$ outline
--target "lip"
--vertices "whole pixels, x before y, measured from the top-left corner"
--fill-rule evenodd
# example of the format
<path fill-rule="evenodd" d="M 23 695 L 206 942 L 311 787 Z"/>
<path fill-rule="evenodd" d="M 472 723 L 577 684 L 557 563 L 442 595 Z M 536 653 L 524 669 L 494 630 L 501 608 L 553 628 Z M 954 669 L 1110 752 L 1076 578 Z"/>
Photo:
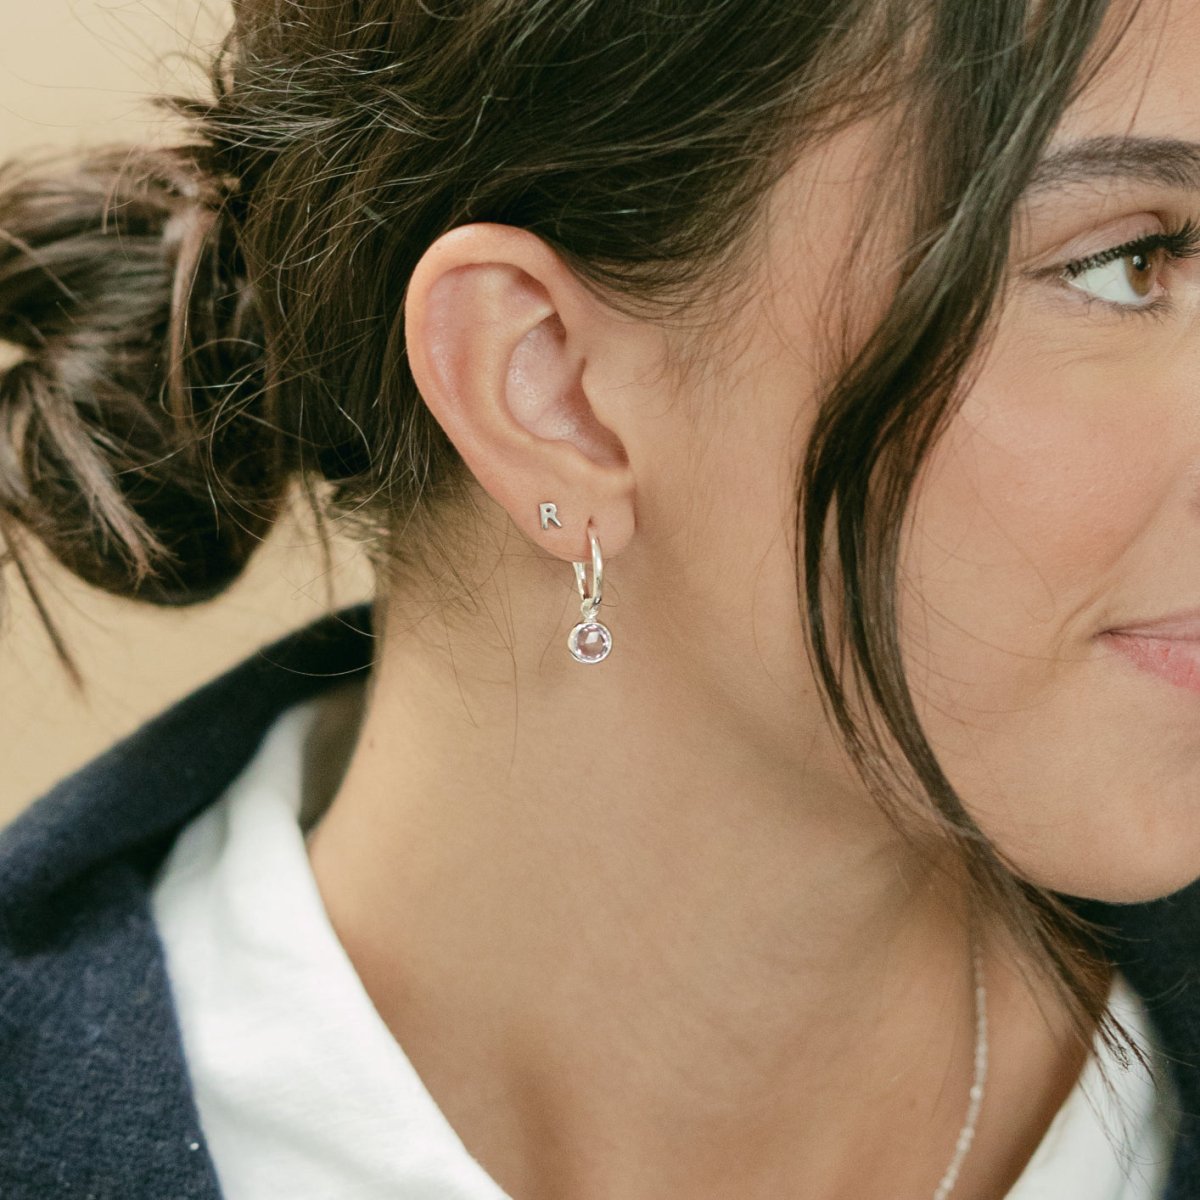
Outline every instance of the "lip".
<path fill-rule="evenodd" d="M 1194 608 L 1151 621 L 1141 622 L 1107 630 L 1106 633 L 1141 636 L 1148 638 L 1171 640 L 1183 639 L 1200 640 L 1200 608 Z"/>
<path fill-rule="evenodd" d="M 1167 634 L 1148 635 L 1138 630 L 1109 630 L 1103 636 L 1105 641 L 1137 668 L 1186 690 L 1200 694 L 1200 624 L 1194 621 L 1187 627 L 1195 632 L 1190 636 L 1182 636 L 1175 627 Z"/>

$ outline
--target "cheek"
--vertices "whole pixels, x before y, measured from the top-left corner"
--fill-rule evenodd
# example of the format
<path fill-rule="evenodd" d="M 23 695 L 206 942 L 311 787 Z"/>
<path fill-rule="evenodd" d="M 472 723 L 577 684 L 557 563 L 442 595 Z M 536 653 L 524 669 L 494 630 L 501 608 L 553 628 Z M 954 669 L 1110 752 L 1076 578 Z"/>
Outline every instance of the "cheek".
<path fill-rule="evenodd" d="M 1144 804 L 1148 789 L 1162 787 L 1165 764 L 1139 732 L 1130 734 L 1130 688 L 1094 638 L 1129 600 L 1131 566 L 1169 491 L 1173 467 L 1147 415 L 1157 409 L 1143 383 L 1080 362 L 1046 371 L 1035 361 L 997 354 L 923 466 L 907 517 L 902 550 L 899 613 L 905 663 L 919 717 L 948 778 L 985 832 L 1025 877 L 1066 892 L 1095 895 L 1162 894 L 1200 872 L 1200 845 L 1182 844 L 1163 813 Z M 1172 815 L 1195 826 L 1195 807 L 1183 794 L 1200 776 L 1193 762 L 1173 783 L 1180 809 Z M 1160 843 L 1139 860 L 1128 854 L 1133 829 Z"/>
<path fill-rule="evenodd" d="M 1094 606 L 1103 606 L 1120 566 L 1155 507 L 1159 471 L 1139 403 L 1128 403 L 1123 414 L 1106 403 L 1102 385 L 1086 372 L 1070 389 L 1060 380 L 1070 372 L 1043 373 L 1022 366 L 990 371 L 965 401 L 929 461 L 914 498 L 911 570 L 933 601 L 970 626 L 1007 631 L 1019 641 L 1055 642 L 1077 635 L 1069 624 L 1084 607 L 1099 622 Z"/>

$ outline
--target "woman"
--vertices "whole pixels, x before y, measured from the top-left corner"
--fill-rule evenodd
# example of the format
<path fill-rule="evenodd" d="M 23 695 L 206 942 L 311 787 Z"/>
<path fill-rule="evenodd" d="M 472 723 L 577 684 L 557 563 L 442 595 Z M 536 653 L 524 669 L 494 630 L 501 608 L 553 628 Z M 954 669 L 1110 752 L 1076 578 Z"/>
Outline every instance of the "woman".
<path fill-rule="evenodd" d="M 175 150 L 97 152 L 74 173 L 9 164 L 0 201 L 0 333 L 27 352 L 0 384 L 0 505 L 13 554 L 32 535 L 92 584 L 157 604 L 205 601 L 237 577 L 294 484 L 361 535 L 378 569 L 378 598 L 285 639 L 183 701 L 41 799 L 0 842 L 4 1004 L 0 1189 L 6 1197 L 918 1198 L 1099 1200 L 1200 1197 L 1197 815 L 1200 366 L 1200 9 L 1177 1 L 837 0 L 808 4 L 241 0 L 207 100 L 169 99 L 196 134 Z"/>

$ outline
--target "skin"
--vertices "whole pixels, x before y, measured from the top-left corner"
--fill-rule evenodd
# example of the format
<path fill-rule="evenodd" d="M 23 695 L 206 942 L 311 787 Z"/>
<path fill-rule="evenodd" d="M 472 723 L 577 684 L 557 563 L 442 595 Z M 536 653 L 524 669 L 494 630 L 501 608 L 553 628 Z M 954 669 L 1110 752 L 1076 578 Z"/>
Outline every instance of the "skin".
<path fill-rule="evenodd" d="M 462 226 L 430 245 L 406 293 L 407 347 L 417 384 L 475 478 L 474 506 L 452 523 L 454 579 L 408 579 L 393 585 L 369 703 L 343 779 L 306 844 L 328 916 L 378 1010 L 471 1154 L 518 1200 L 818 1196 L 826 1199 L 931 1195 L 953 1153 L 971 1078 L 973 1015 L 962 879 L 915 856 L 866 796 L 823 716 L 802 641 L 789 517 L 796 469 L 818 400 L 817 369 L 835 288 L 878 294 L 886 257 L 852 278 L 844 268 L 881 129 L 859 126 L 796 165 L 769 199 L 741 293 L 704 337 L 620 313 L 583 287 L 551 249 L 528 232 L 497 225 Z M 1112 625 L 1160 616 L 1200 602 L 1197 508 L 1200 259 L 1157 264 L 1152 295 L 1171 306 L 1154 316 L 1116 307 L 1112 269 L 1068 282 L 1049 269 L 1200 214 L 1200 193 L 1156 184 L 1096 180 L 1023 203 L 998 335 L 922 476 L 906 527 L 901 610 L 906 662 L 929 739 L 968 808 L 1020 874 L 1064 891 L 1118 900 L 1164 895 L 1200 875 L 1198 696 L 1136 671 L 1097 636 Z M 983 1114 L 955 1196 L 1001 1198 L 1026 1163 L 1082 1066 L 1082 1051 L 1049 993 L 993 934 L 986 940 L 992 1067 Z M 1147 3 L 1118 52 L 1064 119 L 1053 146 L 1104 134 L 1200 139 L 1200 9 Z M 588 518 L 603 547 L 611 658 L 587 668 L 569 658 L 564 637 L 579 615 L 571 561 L 589 561 Z M 555 501 L 563 528 L 540 529 L 539 502 Z M 464 584 L 473 604 L 446 602 Z"/>

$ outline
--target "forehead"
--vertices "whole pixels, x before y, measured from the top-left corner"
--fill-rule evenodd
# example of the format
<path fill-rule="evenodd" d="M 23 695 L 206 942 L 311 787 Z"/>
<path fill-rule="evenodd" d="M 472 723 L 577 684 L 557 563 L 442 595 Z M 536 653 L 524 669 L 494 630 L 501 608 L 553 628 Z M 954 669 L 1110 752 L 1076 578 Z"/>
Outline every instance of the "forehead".
<path fill-rule="evenodd" d="M 1052 148 L 1080 138 L 1119 135 L 1200 140 L 1200 4 L 1193 0 L 1142 0 L 1131 16 L 1132 4 L 1117 0 L 1107 16 L 1099 44 L 1116 47 L 1083 92 L 1067 110 L 1051 143 Z"/>

